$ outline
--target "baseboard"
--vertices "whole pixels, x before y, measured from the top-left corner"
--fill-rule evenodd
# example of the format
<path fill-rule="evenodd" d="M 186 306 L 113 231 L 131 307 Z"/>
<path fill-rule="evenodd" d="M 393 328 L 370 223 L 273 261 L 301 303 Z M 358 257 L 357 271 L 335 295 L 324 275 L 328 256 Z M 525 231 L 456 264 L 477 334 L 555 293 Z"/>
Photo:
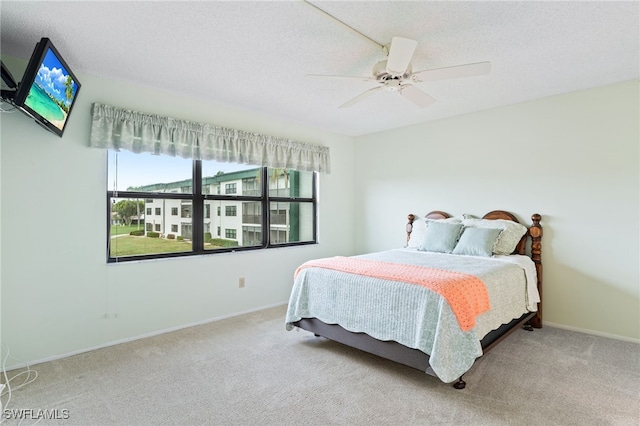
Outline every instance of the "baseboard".
<path fill-rule="evenodd" d="M 617 335 L 598 331 L 579 328 L 551 322 L 543 321 L 543 326 L 547 326 L 581 333 L 586 334 L 618 340 L 627 342 L 636 343 L 640 344 L 640 339 L 635 339 L 630 337 Z"/>
<path fill-rule="evenodd" d="M 155 336 L 176 331 L 183 329 L 206 324 L 259 311 L 285 305 L 289 302 L 285 301 L 227 315 L 212 318 L 196 322 L 184 324 L 179 326 L 147 333 L 127 338 L 117 340 L 91 347 L 52 356 L 32 361 L 28 363 L 20 363 L 7 367 L 7 371 L 23 368 L 72 356 L 124 343 Z M 636 339 L 629 337 L 591 330 L 544 321 L 542 325 L 556 328 L 623 341 L 640 344 L 640 339 Z"/>
<path fill-rule="evenodd" d="M 76 355 L 116 345 L 155 336 L 210 323 L 272 308 L 287 305 L 288 301 L 285 301 L 248 310 L 195 322 L 189 323 L 174 327 L 151 332 L 135 336 L 117 340 L 91 347 L 52 356 L 36 360 L 26 363 L 25 362 L 6 367 L 6 371 L 19 369 Z"/>

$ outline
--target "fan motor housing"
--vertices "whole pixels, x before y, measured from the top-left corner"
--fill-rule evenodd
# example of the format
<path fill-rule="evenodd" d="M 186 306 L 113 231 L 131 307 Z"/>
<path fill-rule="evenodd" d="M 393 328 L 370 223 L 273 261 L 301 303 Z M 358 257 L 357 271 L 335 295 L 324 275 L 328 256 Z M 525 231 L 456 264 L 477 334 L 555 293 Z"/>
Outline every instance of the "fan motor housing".
<path fill-rule="evenodd" d="M 408 65 L 406 71 L 401 75 L 397 75 L 391 74 L 387 72 L 387 61 L 383 60 L 375 64 L 372 71 L 372 74 L 375 79 L 379 81 L 398 80 L 406 79 L 411 75 L 412 71 L 411 63 Z"/>

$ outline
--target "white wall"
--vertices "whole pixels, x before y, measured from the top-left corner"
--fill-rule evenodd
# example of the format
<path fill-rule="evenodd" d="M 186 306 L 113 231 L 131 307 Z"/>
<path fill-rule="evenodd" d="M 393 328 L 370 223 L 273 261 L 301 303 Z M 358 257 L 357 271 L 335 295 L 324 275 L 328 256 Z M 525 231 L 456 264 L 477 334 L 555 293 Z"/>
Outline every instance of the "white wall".
<path fill-rule="evenodd" d="M 640 121 L 638 80 L 554 97 L 421 125 L 356 138 L 356 213 L 359 220 L 356 232 L 357 252 L 364 252 L 399 247 L 404 243 L 404 228 L 407 213 L 423 214 L 431 210 L 443 210 L 455 215 L 465 213 L 482 215 L 495 208 L 511 211 L 529 225 L 532 213 L 541 213 L 544 231 L 542 256 L 544 268 L 544 320 L 568 328 L 636 340 L 640 338 L 639 222 L 640 218 L 639 163 Z"/>
<path fill-rule="evenodd" d="M 45 131 L 21 113 L 1 114 L 1 284 L 1 336 L 15 357 L 25 362 L 34 362 L 160 331 L 287 302 L 295 268 L 307 259 L 336 255 L 349 255 L 354 253 L 353 222 L 353 139 L 289 123 L 262 115 L 87 75 L 79 75 L 82 86 L 63 139 Z M 120 264 L 106 264 L 106 216 L 107 160 L 105 151 L 88 147 L 91 120 L 90 109 L 94 101 L 134 110 L 290 138 L 331 147 L 332 173 L 320 177 L 319 209 L 320 245 Z M 3 57 L 13 74 L 20 76 L 25 66 L 23 61 Z M 246 288 L 238 288 L 238 277 L 246 277 Z"/>
<path fill-rule="evenodd" d="M 403 246 L 407 212 L 422 214 L 433 209 L 480 215 L 496 208 L 512 211 L 527 224 L 533 212 L 543 216 L 544 321 L 594 333 L 634 339 L 640 338 L 639 288 L 639 98 L 637 81 L 574 93 L 397 130 L 353 139 L 291 124 L 271 117 L 91 76 L 79 75 L 83 86 L 64 138 L 47 133 L 21 113 L 0 114 L 0 319 L 0 336 L 19 360 L 33 362 L 152 333 L 285 302 L 289 295 L 294 268 L 307 259 Z M 320 244 L 314 246 L 110 265 L 106 265 L 106 152 L 88 147 L 92 102 L 296 139 L 331 147 L 332 174 L 320 176 Z M 15 76 L 21 74 L 25 62 L 2 57 Z M 238 288 L 238 277 L 246 277 L 246 288 Z"/>

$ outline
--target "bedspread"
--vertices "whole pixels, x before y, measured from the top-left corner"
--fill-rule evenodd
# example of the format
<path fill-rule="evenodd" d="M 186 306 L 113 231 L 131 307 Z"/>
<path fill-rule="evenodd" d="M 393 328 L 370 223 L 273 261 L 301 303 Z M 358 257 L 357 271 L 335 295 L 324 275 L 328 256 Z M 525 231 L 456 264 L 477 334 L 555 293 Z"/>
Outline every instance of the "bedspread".
<path fill-rule="evenodd" d="M 328 324 L 338 324 L 351 332 L 363 332 L 377 339 L 386 341 L 391 340 L 422 351 L 429 355 L 431 369 L 444 383 L 456 380 L 472 366 L 475 359 L 482 355 L 480 340 L 489 332 L 527 312 L 527 287 L 536 286 L 536 282 L 528 283 L 522 266 L 490 258 L 423 252 L 412 249 L 396 249 L 357 257 L 380 261 L 415 265 L 455 271 L 476 276 L 484 282 L 489 296 L 491 309 L 478 316 L 476 326 L 467 332 L 461 330 L 451 308 L 440 295 L 422 286 L 401 282 L 351 274 L 323 268 L 308 268 L 301 270 L 294 282 L 285 321 L 288 330 L 293 329 L 292 323 L 304 318 L 317 318 Z"/>
<path fill-rule="evenodd" d="M 442 296 L 451 308 L 462 330 L 467 331 L 473 328 L 476 323 L 476 316 L 490 309 L 488 295 L 485 286 L 482 281 L 473 275 L 416 265 L 385 262 L 357 257 L 348 257 L 339 256 L 314 260 L 306 262 L 297 269 L 294 279 L 303 268 L 318 267 L 383 279 L 410 283 L 426 287 Z"/>

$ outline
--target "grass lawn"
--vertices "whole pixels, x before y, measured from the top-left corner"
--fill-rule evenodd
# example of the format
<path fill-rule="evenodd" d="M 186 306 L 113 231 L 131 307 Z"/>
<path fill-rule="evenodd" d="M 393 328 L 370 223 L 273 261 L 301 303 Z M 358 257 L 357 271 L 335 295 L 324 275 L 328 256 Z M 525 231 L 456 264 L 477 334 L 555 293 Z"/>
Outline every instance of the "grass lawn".
<path fill-rule="evenodd" d="M 140 226 L 133 224 L 135 225 L 112 225 L 110 229 L 111 236 L 119 235 L 128 234 L 132 231 L 139 230 L 144 230 L 144 224 L 138 225 Z"/>
<path fill-rule="evenodd" d="M 135 255 L 181 252 L 191 251 L 192 247 L 191 241 L 184 241 L 170 240 L 159 238 L 151 238 L 144 236 L 134 236 L 124 235 L 119 237 L 111 239 L 111 245 L 110 249 L 112 257 L 117 257 Z"/>

